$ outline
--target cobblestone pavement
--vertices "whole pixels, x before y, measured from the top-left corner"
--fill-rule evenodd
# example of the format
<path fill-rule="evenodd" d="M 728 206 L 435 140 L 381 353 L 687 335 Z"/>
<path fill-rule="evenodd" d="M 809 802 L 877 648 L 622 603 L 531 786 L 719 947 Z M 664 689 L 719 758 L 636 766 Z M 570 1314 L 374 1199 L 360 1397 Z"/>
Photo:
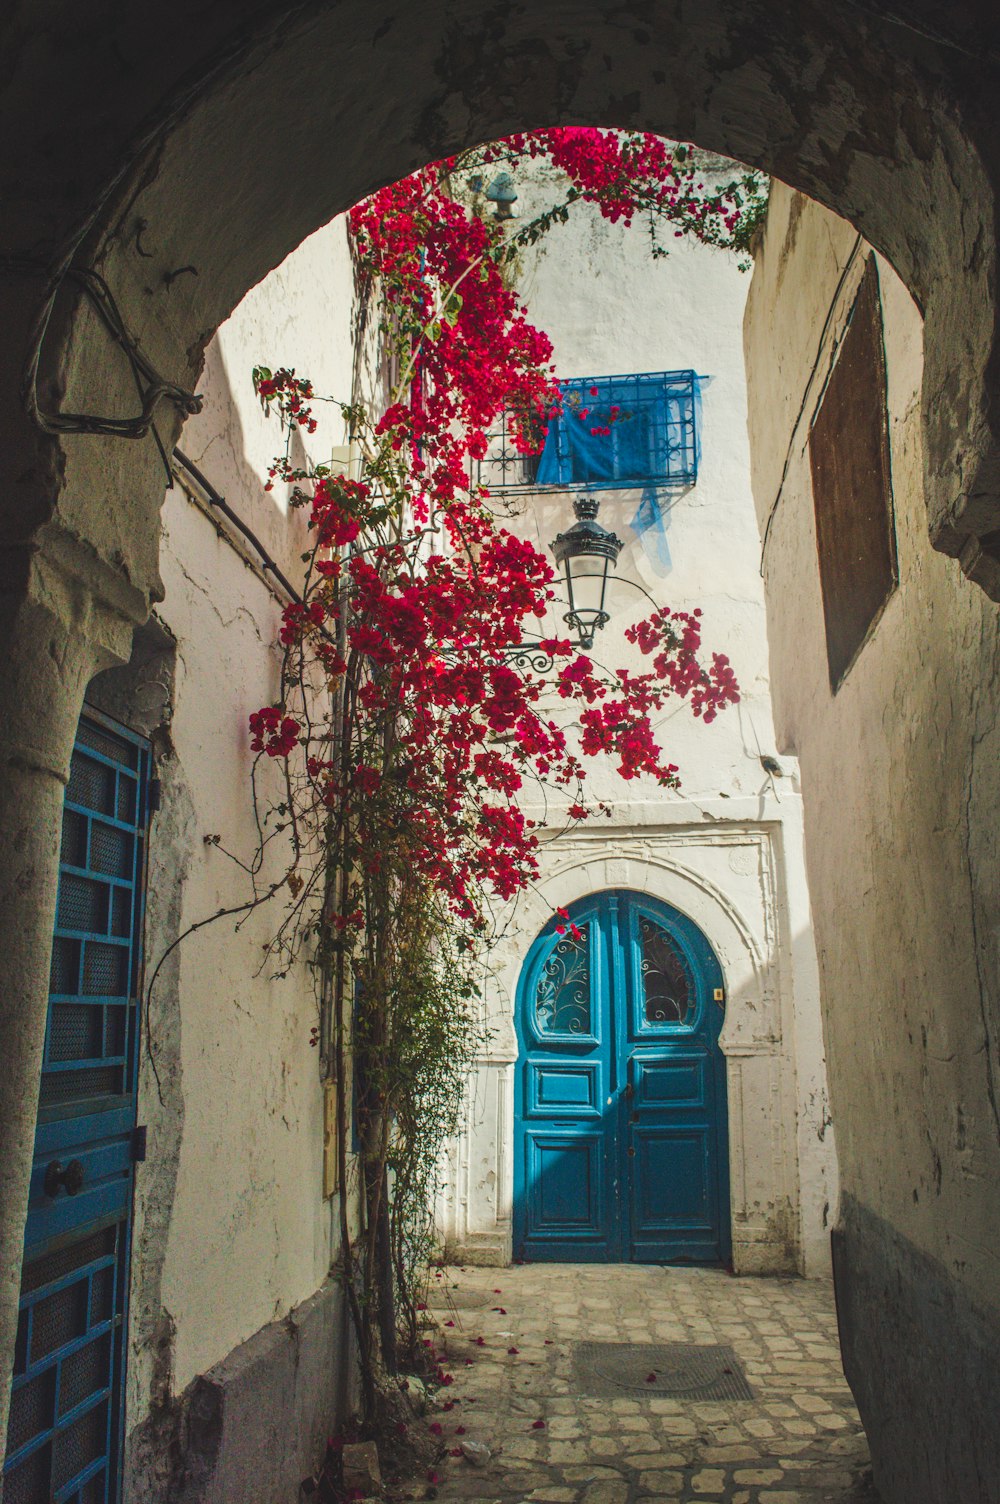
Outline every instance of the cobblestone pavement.
<path fill-rule="evenodd" d="M 640 1501 L 724 1501 L 729 1504 L 872 1504 L 877 1498 L 869 1478 L 867 1442 L 840 1366 L 831 1286 L 828 1282 L 732 1277 L 721 1271 L 637 1266 L 536 1265 L 502 1269 L 445 1269 L 431 1282 L 429 1339 L 454 1382 L 438 1392 L 427 1420 L 448 1450 L 426 1492 L 443 1501 L 481 1500 L 488 1504 L 636 1504 Z M 576 1377 L 574 1349 L 582 1341 L 723 1344 L 734 1348 L 756 1397 L 750 1401 L 686 1401 L 634 1389 L 586 1395 Z M 449 1453 L 469 1439 L 487 1443 L 492 1459 L 481 1469 Z"/>

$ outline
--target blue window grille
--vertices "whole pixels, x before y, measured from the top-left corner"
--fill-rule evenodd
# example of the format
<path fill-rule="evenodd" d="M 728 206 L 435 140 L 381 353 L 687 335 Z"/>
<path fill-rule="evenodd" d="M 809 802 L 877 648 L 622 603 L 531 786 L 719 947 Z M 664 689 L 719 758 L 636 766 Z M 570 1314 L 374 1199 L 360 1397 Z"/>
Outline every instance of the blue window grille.
<path fill-rule="evenodd" d="M 88 709 L 79 728 L 65 801 L 49 1006 L 24 1251 L 19 1319 L 2 1494 L 3 1504 L 118 1504 L 120 1482 L 133 1164 L 142 1147 L 135 1130 L 143 905 L 150 755 L 144 741 Z"/>
<path fill-rule="evenodd" d="M 680 489 L 693 485 L 697 479 L 699 456 L 699 377 L 693 370 L 582 378 L 562 382 L 563 408 L 552 420 L 541 455 L 521 455 L 514 446 L 508 414 L 491 436 L 487 456 L 479 463 L 477 480 L 491 491 L 517 492 L 543 487 L 573 490 L 646 488 L 650 486 Z"/>

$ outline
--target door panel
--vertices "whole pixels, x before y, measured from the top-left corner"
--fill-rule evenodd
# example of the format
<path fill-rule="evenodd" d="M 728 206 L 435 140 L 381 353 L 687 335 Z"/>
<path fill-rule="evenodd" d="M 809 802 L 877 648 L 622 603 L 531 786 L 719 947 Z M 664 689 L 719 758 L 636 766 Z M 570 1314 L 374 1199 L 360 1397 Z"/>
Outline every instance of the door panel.
<path fill-rule="evenodd" d="M 608 1114 L 614 1101 L 611 1083 L 616 1047 L 610 1030 L 608 953 L 605 936 L 607 917 L 604 905 L 596 902 L 577 907 L 573 920 L 579 935 L 549 926 L 532 947 L 525 966 L 519 998 L 519 1027 L 525 1042 L 516 1080 L 516 1254 L 534 1259 L 602 1261 L 621 1256 L 618 1220 L 612 1217 L 614 1166 L 609 1157 Z"/>
<path fill-rule="evenodd" d="M 551 1117 L 569 1116 L 577 1120 L 592 1118 L 600 1119 L 601 1114 L 600 1096 L 601 1084 L 600 1064 L 596 1062 L 586 1062 L 559 1064 L 528 1064 L 528 1094 L 531 1111 Z"/>
<path fill-rule="evenodd" d="M 706 939 L 689 919 L 665 905 L 628 892 L 607 892 L 575 905 L 569 916 L 581 933 L 560 935 L 555 922 L 535 941 L 522 974 L 516 1011 L 522 1048 L 515 1088 L 514 1254 L 532 1259 L 615 1259 L 727 1261 L 730 1247 L 725 1061 L 717 1045 L 723 1019 L 721 969 Z"/>
<path fill-rule="evenodd" d="M 600 1132 L 561 1134 L 533 1131 L 528 1135 L 527 1148 L 532 1189 L 531 1220 L 534 1238 L 577 1244 L 584 1240 L 588 1246 L 604 1242 L 603 1171 L 604 1151 L 603 1136 Z"/>
<path fill-rule="evenodd" d="M 706 1077 L 708 1062 L 705 1052 L 679 1051 L 671 1054 L 664 1051 L 652 1051 L 633 1058 L 635 1111 L 640 1111 L 646 1107 L 657 1110 L 668 1104 L 673 1107 L 687 1106 L 702 1109 L 706 1103 Z"/>
<path fill-rule="evenodd" d="M 144 742 L 88 710 L 80 724 L 65 801 L 49 1004 L 22 1271 L 20 1310 L 2 1504 L 118 1504 L 135 1124 L 141 930 L 150 755 Z"/>
<path fill-rule="evenodd" d="M 649 1257 L 655 1260 L 661 1247 L 669 1245 L 672 1259 L 717 1260 L 717 1219 L 711 1196 L 711 1152 L 708 1127 L 687 1129 L 649 1128 L 634 1131 L 635 1171 L 632 1183 L 632 1198 L 634 1258 Z"/>
<path fill-rule="evenodd" d="M 715 1224 L 709 1204 L 707 1173 L 710 1157 L 708 1128 L 673 1129 L 663 1128 L 638 1128 L 633 1135 L 638 1173 L 633 1177 L 634 1203 L 637 1214 L 636 1237 L 646 1236 L 654 1228 L 710 1232 Z"/>

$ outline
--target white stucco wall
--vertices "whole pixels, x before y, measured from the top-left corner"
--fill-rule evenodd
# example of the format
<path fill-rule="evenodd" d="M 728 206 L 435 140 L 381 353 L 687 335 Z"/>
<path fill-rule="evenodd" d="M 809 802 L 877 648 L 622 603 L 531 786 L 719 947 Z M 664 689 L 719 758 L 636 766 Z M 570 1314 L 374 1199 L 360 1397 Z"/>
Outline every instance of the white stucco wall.
<path fill-rule="evenodd" d="M 302 963 L 283 981 L 260 969 L 264 946 L 282 919 L 285 895 L 247 918 L 234 935 L 234 919 L 222 919 L 184 940 L 154 994 L 147 1035 L 164 1086 L 162 1106 L 148 1055 L 143 1056 L 139 1113 L 149 1125 L 149 1159 L 138 1178 L 127 1426 L 136 1425 L 165 1381 L 175 1393 L 267 1323 L 314 1293 L 328 1272 L 339 1242 L 337 1200 L 322 1195 L 323 1099 L 316 1050 L 310 1047 L 310 1030 L 318 1016 L 313 975 Z M 205 837 L 216 833 L 239 860 L 250 861 L 257 844 L 251 800 L 248 714 L 280 695 L 277 641 L 282 601 L 182 488 L 175 484 L 164 503 L 161 562 L 166 594 L 158 615 L 176 639 L 176 683 L 169 755 L 163 760 L 164 804 L 153 825 L 150 847 L 148 966 L 154 966 L 172 933 L 249 897 L 248 876 Z M 287 365 L 312 378 L 317 392 L 350 398 L 353 283 L 343 221 L 316 233 L 241 304 L 208 349 L 204 379 L 205 411 L 186 426 L 180 447 L 255 533 L 292 582 L 301 577 L 306 532 L 302 515 L 287 512 L 284 487 L 263 491 L 267 464 L 285 442 L 276 418 L 265 419 L 251 384 L 254 364 Z M 344 438 L 339 409 L 319 403 L 319 430 L 307 440 L 312 458 L 323 461 Z M 264 761 L 259 772 L 262 793 L 280 797 L 276 767 Z M 283 875 L 283 851 L 274 843 L 260 885 Z"/>
<path fill-rule="evenodd" d="M 765 560 L 779 746 L 800 756 L 805 791 L 807 848 L 843 1186 L 858 1209 L 854 1225 L 885 1226 L 942 1267 L 972 1300 L 998 1310 L 1000 1139 L 997 1129 L 997 869 L 996 814 L 1000 799 L 996 682 L 1000 645 L 996 607 L 928 540 L 921 439 L 922 323 L 918 309 L 889 265 L 877 258 L 886 356 L 890 447 L 899 583 L 835 695 L 830 689 L 808 447 L 809 430 L 851 311 L 869 251 L 849 224 L 780 185 L 775 188 L 750 300 L 746 328 L 756 500 L 762 525 L 771 517 Z"/>
<path fill-rule="evenodd" d="M 796 1269 L 820 1275 L 829 1269 L 828 1227 L 836 1208 L 836 1160 L 828 1108 L 809 901 L 803 863 L 801 802 L 794 757 L 782 759 L 785 776 L 772 779 L 761 766 L 761 754 L 775 754 L 758 530 L 751 493 L 741 326 L 749 281 L 728 253 L 673 240 L 667 260 L 652 261 L 644 228 L 611 225 L 582 205 L 524 258 L 521 286 L 532 320 L 551 336 L 559 376 L 569 378 L 692 368 L 703 378 L 700 475 L 694 488 L 668 501 L 657 527 L 634 527 L 641 491 L 602 492 L 600 521 L 626 540 L 609 597 L 612 621 L 598 638 L 593 655 L 606 665 L 645 669 L 649 663 L 624 641 L 623 629 L 658 605 L 703 610 L 704 647 L 728 653 L 742 689 L 741 704 L 706 727 L 683 706 L 663 717 L 658 730 L 684 781 L 680 793 L 665 793 L 650 783 L 625 783 L 610 765 L 592 765 L 591 788 L 615 806 L 615 817 L 575 829 L 546 848 L 538 893 L 522 901 L 492 961 L 493 1042 L 471 1085 L 465 1129 L 451 1149 L 439 1216 L 443 1241 L 462 1259 L 503 1260 L 511 1256 L 514 1034 L 512 1004 L 523 957 L 553 908 L 607 887 L 635 888 L 671 903 L 698 922 L 719 956 L 726 977 L 727 1015 L 722 1040 L 728 1071 L 734 1264 L 745 1272 Z M 544 548 L 573 518 L 566 494 L 538 493 L 519 502 L 515 526 Z M 552 191 L 541 172 L 534 182 L 518 182 L 522 219 Z"/>

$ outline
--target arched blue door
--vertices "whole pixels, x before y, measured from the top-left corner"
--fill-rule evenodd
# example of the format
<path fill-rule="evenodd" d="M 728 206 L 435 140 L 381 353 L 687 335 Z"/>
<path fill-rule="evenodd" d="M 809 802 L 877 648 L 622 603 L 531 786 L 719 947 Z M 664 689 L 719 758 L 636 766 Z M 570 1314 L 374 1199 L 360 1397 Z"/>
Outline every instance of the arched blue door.
<path fill-rule="evenodd" d="M 559 933 L 554 919 L 532 945 L 522 972 L 516 1005 L 521 1049 L 515 1088 L 514 1255 L 531 1260 L 728 1262 L 730 1254 L 726 1064 L 718 1045 L 724 1014 L 722 974 L 717 959 L 701 931 L 677 910 L 640 894 L 619 891 L 600 893 L 573 906 L 569 917 L 582 934 Z"/>

